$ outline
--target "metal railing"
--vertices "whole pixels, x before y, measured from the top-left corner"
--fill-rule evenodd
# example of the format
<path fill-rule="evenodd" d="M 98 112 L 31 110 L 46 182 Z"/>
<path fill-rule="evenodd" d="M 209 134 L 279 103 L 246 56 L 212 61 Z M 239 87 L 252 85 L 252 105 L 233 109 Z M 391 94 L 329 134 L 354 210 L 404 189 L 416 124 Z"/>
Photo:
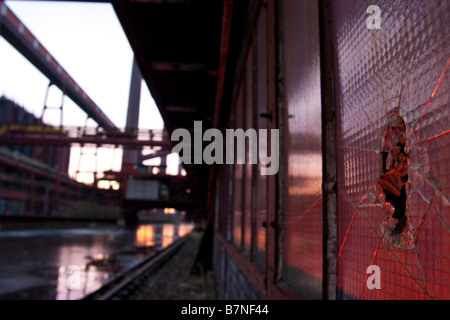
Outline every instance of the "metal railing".
<path fill-rule="evenodd" d="M 26 125 L 20 124 L 5 124 L 0 126 L 0 143 L 42 144 L 69 144 L 73 143 L 84 144 L 107 145 L 146 146 L 153 146 L 170 147 L 170 140 L 167 131 L 155 129 L 126 129 L 111 132 L 99 127 L 55 126 L 30 124 Z"/>

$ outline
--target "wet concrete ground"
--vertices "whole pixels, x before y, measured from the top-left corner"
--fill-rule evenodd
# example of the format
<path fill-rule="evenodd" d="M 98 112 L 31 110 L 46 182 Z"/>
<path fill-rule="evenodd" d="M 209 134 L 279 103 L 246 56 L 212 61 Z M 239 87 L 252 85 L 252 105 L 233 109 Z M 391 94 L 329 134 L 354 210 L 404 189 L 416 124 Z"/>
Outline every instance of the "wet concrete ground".
<path fill-rule="evenodd" d="M 156 248 L 168 246 L 177 238 L 190 232 L 191 226 L 185 225 L 160 224 L 156 225 L 144 225 L 134 230 L 113 227 L 70 228 L 0 231 L 0 299 L 43 299 L 48 300 L 71 299 L 79 299 L 97 289 L 106 281 L 132 265 L 145 258 L 154 254 Z"/>

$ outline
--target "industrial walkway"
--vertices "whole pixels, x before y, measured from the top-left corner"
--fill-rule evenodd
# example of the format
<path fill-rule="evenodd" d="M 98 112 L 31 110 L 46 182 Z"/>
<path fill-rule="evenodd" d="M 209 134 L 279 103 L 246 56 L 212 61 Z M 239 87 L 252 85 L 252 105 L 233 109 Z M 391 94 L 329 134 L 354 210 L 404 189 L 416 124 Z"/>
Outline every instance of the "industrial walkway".
<path fill-rule="evenodd" d="M 214 280 L 212 272 L 210 271 L 200 274 L 190 274 L 195 260 L 203 233 L 194 231 L 189 237 L 185 245 L 177 252 L 164 264 L 157 270 L 147 278 L 130 299 L 135 300 L 205 300 L 216 299 Z"/>

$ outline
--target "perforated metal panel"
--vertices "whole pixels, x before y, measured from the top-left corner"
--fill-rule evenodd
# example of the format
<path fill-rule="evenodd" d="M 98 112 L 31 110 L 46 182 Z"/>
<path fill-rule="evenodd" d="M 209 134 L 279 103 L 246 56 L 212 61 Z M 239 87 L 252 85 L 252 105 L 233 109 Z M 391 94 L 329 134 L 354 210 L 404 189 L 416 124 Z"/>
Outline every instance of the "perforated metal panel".
<path fill-rule="evenodd" d="M 260 115 L 268 112 L 267 107 L 267 25 L 266 8 L 262 7 L 258 18 L 256 34 L 256 63 L 257 67 L 256 76 L 256 125 L 256 129 L 267 129 L 267 118 L 261 117 Z M 265 266 L 266 242 L 266 228 L 263 226 L 265 221 L 267 225 L 267 176 L 259 174 L 259 170 L 265 166 L 259 162 L 257 172 L 255 179 L 255 243 L 254 252 L 255 260 L 258 266 L 263 269 Z"/>
<path fill-rule="evenodd" d="M 420 299 L 427 298 L 450 299 L 450 201 L 450 130 L 449 111 L 450 81 L 448 73 L 450 53 L 450 1 L 373 1 L 381 10 L 381 29 L 369 29 L 366 23 L 368 5 L 365 1 L 333 1 L 333 25 L 335 36 L 338 114 L 338 251 L 338 289 L 342 298 L 379 299 Z M 405 187 L 405 198 L 389 196 L 388 187 L 382 180 L 388 164 L 396 147 L 387 144 L 396 137 L 389 136 L 388 128 L 395 128 L 394 122 L 404 120 L 406 144 L 397 143 L 406 159 L 407 176 L 394 180 Z M 370 265 L 379 265 L 381 278 L 381 289 L 368 289 L 366 269 Z M 407 221 L 403 229 L 398 232 L 399 219 L 393 218 L 406 205 L 405 213 Z"/>
<path fill-rule="evenodd" d="M 318 13 L 317 1 L 305 1 L 291 0 L 282 2 L 283 52 L 283 75 L 285 91 L 284 96 L 286 108 L 287 137 L 285 142 L 287 147 L 288 157 L 287 164 L 288 168 L 286 209 L 284 219 L 283 274 L 283 279 L 292 287 L 306 297 L 321 299 L 322 262 L 322 175 L 321 112 Z"/>
<path fill-rule="evenodd" d="M 246 159 L 244 167 L 245 168 L 244 183 L 243 191 L 245 196 L 244 199 L 244 252 L 249 255 L 252 243 L 252 228 L 253 220 L 252 199 L 253 195 L 252 174 L 253 166 L 250 162 L 250 148 L 248 139 L 247 138 L 245 151 L 246 153 Z M 254 106 L 253 97 L 253 87 L 254 83 L 253 74 L 253 47 L 251 47 L 248 54 L 247 58 L 245 78 L 245 102 L 244 111 L 245 122 L 243 128 L 245 130 L 254 129 L 253 120 L 253 104 Z"/>

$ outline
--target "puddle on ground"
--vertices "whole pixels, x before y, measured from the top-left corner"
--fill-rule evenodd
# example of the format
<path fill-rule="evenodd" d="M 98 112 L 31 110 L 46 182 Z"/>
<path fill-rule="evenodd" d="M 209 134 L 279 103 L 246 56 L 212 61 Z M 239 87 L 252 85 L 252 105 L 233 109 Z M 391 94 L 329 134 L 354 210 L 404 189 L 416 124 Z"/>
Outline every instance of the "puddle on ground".
<path fill-rule="evenodd" d="M 126 269 L 147 257 L 153 255 L 156 251 L 169 245 L 179 237 L 183 236 L 192 231 L 192 224 L 156 224 L 152 225 L 141 225 L 135 230 L 112 227 L 106 228 L 48 229 L 17 231 L 0 231 L 0 299 L 72 300 L 79 299 L 101 287 L 104 283 Z"/>

